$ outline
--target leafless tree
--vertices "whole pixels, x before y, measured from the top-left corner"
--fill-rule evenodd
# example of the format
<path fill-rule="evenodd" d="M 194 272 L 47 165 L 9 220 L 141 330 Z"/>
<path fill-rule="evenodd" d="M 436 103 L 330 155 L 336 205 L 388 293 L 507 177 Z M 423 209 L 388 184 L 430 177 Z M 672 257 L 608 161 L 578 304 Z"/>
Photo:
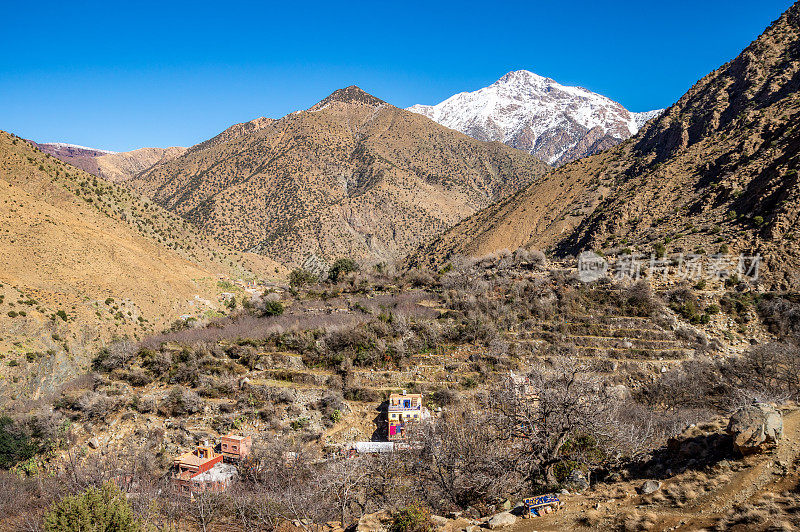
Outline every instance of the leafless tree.
<path fill-rule="evenodd" d="M 515 456 L 508 452 L 508 442 L 503 442 L 499 437 L 496 426 L 490 418 L 490 412 L 468 405 L 462 405 L 447 412 L 434 423 L 422 429 L 412 440 L 412 446 L 417 452 L 418 479 L 421 490 L 434 505 L 440 497 L 459 507 L 464 508 L 494 495 L 514 484 L 517 476 L 515 468 Z"/>
<path fill-rule="evenodd" d="M 216 521 L 226 512 L 228 504 L 227 495 L 209 490 L 206 490 L 193 493 L 191 497 L 185 497 L 183 506 L 185 513 L 196 525 L 201 532 L 208 532 Z"/>
<path fill-rule="evenodd" d="M 589 372 L 587 368 L 568 359 L 558 359 L 549 367 L 542 366 L 531 371 L 524 382 L 508 386 L 490 396 L 491 416 L 497 426 L 498 437 L 510 443 L 518 454 L 518 464 L 530 482 L 538 482 L 543 478 L 549 485 L 557 482 L 554 471 L 555 465 L 567 459 L 584 463 L 586 459 L 580 445 L 571 445 L 568 453 L 565 447 L 566 443 L 581 437 L 602 434 L 604 428 L 612 419 L 612 400 L 604 383 Z"/>
<path fill-rule="evenodd" d="M 346 526 L 350 518 L 360 518 L 363 514 L 366 507 L 365 489 L 368 472 L 363 459 L 357 457 L 352 459 L 331 461 L 326 464 L 321 479 L 325 490 L 335 502 L 338 510 L 341 523 Z"/>

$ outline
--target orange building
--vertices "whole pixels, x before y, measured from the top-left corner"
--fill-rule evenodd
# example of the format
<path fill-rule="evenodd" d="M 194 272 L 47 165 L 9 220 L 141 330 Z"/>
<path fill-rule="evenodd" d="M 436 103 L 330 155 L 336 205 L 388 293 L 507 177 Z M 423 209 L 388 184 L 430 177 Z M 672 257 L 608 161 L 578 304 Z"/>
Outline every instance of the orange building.
<path fill-rule="evenodd" d="M 199 477 L 210 471 L 223 461 L 223 455 L 216 453 L 211 446 L 207 444 L 197 446 L 195 450 L 183 454 L 175 458 L 173 462 L 174 470 L 172 476 L 173 483 L 178 490 L 191 493 L 197 491 L 201 491 L 208 488 L 202 481 L 205 477 Z M 211 489 L 218 491 L 224 490 L 227 486 L 211 486 Z"/>
<path fill-rule="evenodd" d="M 221 437 L 221 452 L 226 462 L 238 462 L 246 458 L 249 454 L 252 443 L 251 436 L 243 436 L 231 434 Z"/>

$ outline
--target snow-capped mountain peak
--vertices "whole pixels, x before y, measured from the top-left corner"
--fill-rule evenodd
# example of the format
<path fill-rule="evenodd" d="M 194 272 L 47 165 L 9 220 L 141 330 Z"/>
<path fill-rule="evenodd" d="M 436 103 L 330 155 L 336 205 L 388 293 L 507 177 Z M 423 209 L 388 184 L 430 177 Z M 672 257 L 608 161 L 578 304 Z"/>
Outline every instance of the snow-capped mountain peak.
<path fill-rule="evenodd" d="M 445 126 L 482 140 L 496 140 L 529 152 L 552 164 L 560 164 L 607 148 L 635 134 L 646 120 L 660 112 L 632 113 L 617 102 L 581 87 L 565 86 L 552 79 L 524 70 L 509 72 L 491 85 L 473 92 L 461 92 L 436 105 L 414 105 L 407 110 L 422 114 Z"/>

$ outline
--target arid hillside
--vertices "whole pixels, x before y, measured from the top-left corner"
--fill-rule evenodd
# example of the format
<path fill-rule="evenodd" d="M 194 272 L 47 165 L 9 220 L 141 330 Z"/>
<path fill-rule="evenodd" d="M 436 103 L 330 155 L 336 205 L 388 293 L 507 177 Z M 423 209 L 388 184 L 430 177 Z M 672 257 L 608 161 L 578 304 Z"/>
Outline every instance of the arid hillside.
<path fill-rule="evenodd" d="M 798 173 L 800 169 L 800 92 L 800 4 L 795 4 L 735 59 L 702 79 L 663 115 L 647 124 L 637 136 L 606 152 L 568 164 L 510 198 L 466 220 L 410 259 L 413 264 L 440 263 L 457 254 L 482 255 L 506 248 L 529 247 L 570 255 L 585 249 L 602 250 L 606 255 L 628 250 L 648 253 L 663 246 L 665 253 L 760 253 L 764 258 L 762 270 L 769 285 L 778 289 L 799 286 L 800 249 L 796 242 L 800 200 Z"/>
<path fill-rule="evenodd" d="M 397 258 L 471 214 L 535 181 L 549 167 L 531 156 L 498 143 L 481 142 L 441 126 L 425 117 L 394 107 L 352 86 L 338 91 L 306 111 L 295 112 L 278 120 L 261 119 L 233 126 L 215 138 L 190 148 L 184 155 L 158 165 L 126 183 L 130 187 L 184 217 L 235 249 L 256 251 L 281 260 L 299 262 L 311 251 L 329 259 L 345 255 L 376 261 Z"/>
<path fill-rule="evenodd" d="M 97 172 L 89 172 L 112 182 L 118 182 L 125 181 L 157 165 L 175 158 L 185 153 L 186 148 L 180 147 L 171 147 L 167 148 L 142 148 L 126 152 L 107 154 L 95 158 Z"/>
<path fill-rule="evenodd" d="M 193 229 L 188 223 L 114 185 L 110 185 L 35 149 L 27 142 L 4 132 L 0 133 L 0 200 L 5 207 L 0 214 L 0 356 L 3 360 L 1 392 L 23 388 L 23 396 L 35 396 L 85 367 L 88 356 L 114 337 L 140 338 L 162 330 L 183 314 L 198 317 L 219 312 L 219 280 L 275 276 L 277 265 L 264 257 L 227 251 Z"/>
<path fill-rule="evenodd" d="M 142 148 L 126 152 L 111 152 L 61 143 L 39 143 L 28 141 L 40 150 L 95 176 L 114 182 L 125 181 L 146 170 L 156 165 L 185 153 L 186 148 L 180 147 L 158 148 Z"/>

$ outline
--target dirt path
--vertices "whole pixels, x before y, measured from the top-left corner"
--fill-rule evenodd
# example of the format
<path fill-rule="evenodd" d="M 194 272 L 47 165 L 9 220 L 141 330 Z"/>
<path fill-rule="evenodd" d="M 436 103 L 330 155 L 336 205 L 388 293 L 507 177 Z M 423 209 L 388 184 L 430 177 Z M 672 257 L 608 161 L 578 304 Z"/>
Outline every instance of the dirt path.
<path fill-rule="evenodd" d="M 643 506 L 643 498 L 635 493 L 635 488 L 643 481 L 619 483 L 604 492 L 609 493 L 615 488 L 624 495 L 618 498 L 602 498 L 594 491 L 561 497 L 566 504 L 559 512 L 542 517 L 518 521 L 508 532 L 545 532 L 608 529 L 614 516 L 633 511 L 648 512 L 656 516 L 656 524 L 650 530 L 666 530 L 686 532 L 713 526 L 727 511 L 736 505 L 754 501 L 766 493 L 779 493 L 795 485 L 799 476 L 793 465 L 800 457 L 800 409 L 784 415 L 784 437 L 773 452 L 747 457 L 742 462 L 744 466 L 741 470 L 728 474 L 729 480 L 710 492 L 697 498 L 682 508 Z M 596 521 L 599 517 L 604 524 L 592 526 L 583 520 L 589 513 Z M 785 474 L 779 463 L 788 465 L 789 473 Z"/>

